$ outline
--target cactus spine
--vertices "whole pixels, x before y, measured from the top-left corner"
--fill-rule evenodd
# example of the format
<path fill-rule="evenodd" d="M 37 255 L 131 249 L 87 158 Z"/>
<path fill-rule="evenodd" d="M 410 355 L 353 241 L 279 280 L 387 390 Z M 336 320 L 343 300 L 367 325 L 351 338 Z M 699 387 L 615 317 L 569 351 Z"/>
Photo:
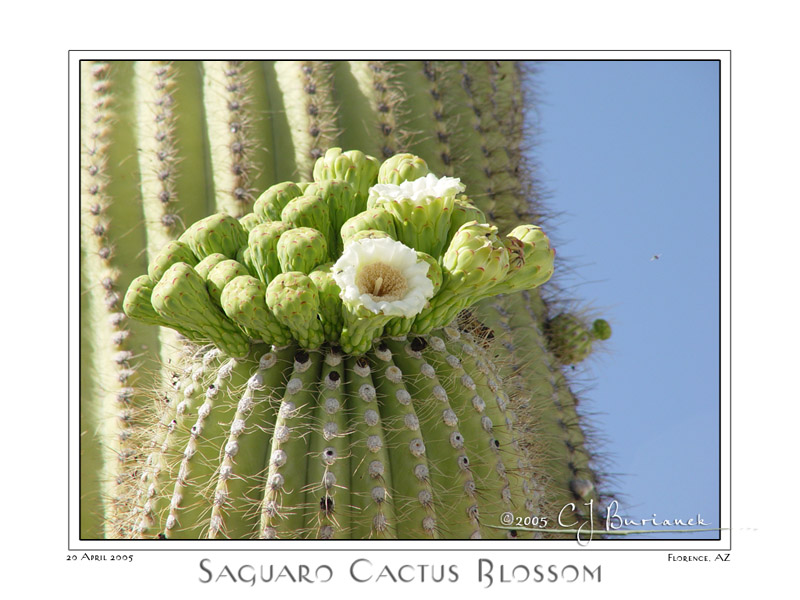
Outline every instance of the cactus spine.
<path fill-rule="evenodd" d="M 165 63 L 153 66 L 154 86 L 163 78 L 175 101 L 170 111 L 175 125 L 166 131 L 174 142 L 174 167 L 166 181 L 171 185 L 197 186 L 195 193 L 174 188 L 167 206 L 173 228 L 163 237 L 163 216 L 139 217 L 147 242 L 124 256 L 138 256 L 146 265 L 165 238 L 177 239 L 190 223 L 217 210 L 238 217 L 248 213 L 258 193 L 278 181 L 310 179 L 314 161 L 335 145 L 357 148 L 382 160 L 404 150 L 422 157 L 439 176 L 458 173 L 471 192 L 470 200 L 504 233 L 530 217 L 529 192 L 521 159 L 521 108 L 519 67 L 511 63 L 388 62 L 384 61 L 321 63 L 310 62 L 252 63 L 230 61 L 226 63 Z M 517 342 L 512 353 L 499 345 L 501 378 L 509 380 L 511 365 L 547 360 L 547 348 L 531 347 L 524 331 L 544 322 L 547 310 L 527 311 L 521 314 L 529 319 L 507 333 Z M 155 339 L 144 327 L 141 335 L 132 330 L 127 342 L 136 344 L 141 365 L 161 354 L 161 362 L 171 365 L 177 360 L 173 341 Z M 549 463 L 564 463 L 561 453 L 554 453 L 538 470 L 537 487 L 550 480 L 549 495 L 574 500 L 569 476 L 553 472 Z M 519 369 L 516 386 L 536 396 L 537 423 L 556 421 L 561 408 L 544 403 L 540 382 L 529 380 L 530 369 Z M 150 390 L 172 385 L 174 369 L 165 369 L 160 378 L 135 385 L 135 401 L 150 406 L 155 395 Z M 493 307 L 523 302 L 519 293 L 481 303 L 477 313 L 485 324 L 504 320 Z M 114 135 L 147 135 L 143 122 L 132 128 L 129 115 L 115 122 Z M 82 397 L 87 416 L 100 402 L 101 391 L 84 386 Z M 116 149 L 127 158 L 126 178 L 144 181 L 130 166 L 137 153 L 131 146 Z M 104 69 L 113 76 L 143 65 L 103 63 L 86 67 Z M 143 202 L 163 192 L 154 183 L 141 186 Z M 96 370 L 108 354 L 104 351 L 83 355 Z M 87 518 L 81 535 L 96 537 L 97 520 Z M 139 484 L 137 505 L 144 506 L 150 487 Z M 159 154 L 140 145 L 139 164 L 144 164 L 144 152 Z M 551 435 L 563 447 L 563 429 Z M 94 492 L 88 481 L 85 492 L 108 496 L 108 491 Z M 166 395 L 177 398 L 182 391 L 167 388 Z M 531 293 L 532 303 L 542 309 L 538 294 Z M 102 316 L 97 301 L 88 310 Z M 89 255 L 87 251 L 82 276 L 87 276 Z M 121 236 L 126 232 L 109 228 L 110 234 Z M 190 134 L 199 137 L 202 143 L 190 142 Z M 561 394 L 572 396 L 564 383 Z M 588 455 L 578 443 L 575 452 Z M 573 428 L 580 432 L 580 425 L 572 418 Z M 107 529 L 105 537 L 120 534 Z M 590 470 L 585 478 L 595 479 Z"/>

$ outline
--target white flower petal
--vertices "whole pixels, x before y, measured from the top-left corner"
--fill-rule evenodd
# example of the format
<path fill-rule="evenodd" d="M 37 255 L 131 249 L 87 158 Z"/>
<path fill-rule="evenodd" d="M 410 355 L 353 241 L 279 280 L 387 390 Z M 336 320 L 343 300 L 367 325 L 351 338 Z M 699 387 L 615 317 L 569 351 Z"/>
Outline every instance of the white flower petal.
<path fill-rule="evenodd" d="M 465 190 L 465 186 L 461 183 L 459 178 L 446 177 L 438 178 L 430 172 L 427 176 L 411 181 L 405 181 L 398 185 L 392 184 L 377 184 L 369 189 L 369 201 L 370 205 L 377 201 L 397 201 L 403 199 L 409 199 L 415 202 L 429 202 L 433 199 L 448 196 L 453 196 Z"/>
<path fill-rule="evenodd" d="M 414 250 L 397 241 L 387 238 L 370 239 L 367 238 L 348 244 L 332 269 L 333 277 L 341 291 L 340 296 L 345 302 L 355 307 L 362 306 L 373 313 L 395 316 L 412 317 L 421 312 L 427 302 L 433 295 L 433 284 L 427 276 L 429 264 L 418 258 Z M 358 275 L 365 266 L 381 264 L 400 272 L 406 283 L 406 290 L 402 298 L 391 300 L 383 300 L 368 293 L 362 292 L 357 283 Z"/>

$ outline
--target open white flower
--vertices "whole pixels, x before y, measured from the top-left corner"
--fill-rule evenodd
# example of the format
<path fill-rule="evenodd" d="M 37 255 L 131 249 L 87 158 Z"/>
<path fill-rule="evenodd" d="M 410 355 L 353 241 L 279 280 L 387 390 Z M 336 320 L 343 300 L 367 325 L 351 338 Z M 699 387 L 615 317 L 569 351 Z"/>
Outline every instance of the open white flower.
<path fill-rule="evenodd" d="M 345 303 L 353 308 L 364 307 L 373 313 L 391 316 L 413 317 L 422 311 L 426 303 L 433 295 L 433 284 L 427 276 L 429 264 L 423 260 L 419 259 L 415 250 L 390 238 L 366 238 L 347 244 L 342 255 L 332 267 L 333 277 L 341 291 L 340 296 Z"/>
<path fill-rule="evenodd" d="M 392 184 L 376 184 L 369 189 L 368 206 L 372 206 L 379 201 L 397 201 L 403 199 L 409 199 L 415 202 L 429 202 L 434 199 L 448 196 L 452 197 L 465 190 L 465 186 L 461 183 L 459 178 L 446 177 L 438 178 L 430 172 L 424 177 L 411 181 L 405 181 L 398 185 Z"/>

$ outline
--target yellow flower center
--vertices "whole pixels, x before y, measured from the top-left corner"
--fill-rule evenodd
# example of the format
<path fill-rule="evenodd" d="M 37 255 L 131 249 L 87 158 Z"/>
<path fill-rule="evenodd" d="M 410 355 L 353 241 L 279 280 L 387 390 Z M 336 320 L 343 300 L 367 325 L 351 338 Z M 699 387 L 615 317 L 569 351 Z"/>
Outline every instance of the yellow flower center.
<path fill-rule="evenodd" d="M 367 265 L 360 269 L 356 277 L 356 284 L 360 292 L 370 295 L 373 300 L 390 302 L 402 299 L 408 291 L 408 283 L 402 272 L 393 266 L 378 262 Z"/>

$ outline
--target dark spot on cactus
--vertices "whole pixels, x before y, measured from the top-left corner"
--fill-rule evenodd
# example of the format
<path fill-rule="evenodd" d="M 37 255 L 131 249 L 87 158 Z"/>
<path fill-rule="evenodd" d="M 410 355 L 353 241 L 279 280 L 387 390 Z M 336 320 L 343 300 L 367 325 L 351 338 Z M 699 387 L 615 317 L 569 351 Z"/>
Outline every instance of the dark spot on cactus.
<path fill-rule="evenodd" d="M 160 141 L 158 142 L 164 141 L 167 137 L 167 133 L 164 131 L 160 130 L 156 132 L 155 137 L 156 141 Z"/>
<path fill-rule="evenodd" d="M 98 171 L 98 167 L 95 165 L 91 165 L 88 167 L 88 171 L 90 175 L 96 175 Z"/>
<path fill-rule="evenodd" d="M 158 174 L 158 178 L 160 181 L 164 181 L 169 178 L 170 174 L 170 170 L 168 169 L 162 169 Z"/>
<path fill-rule="evenodd" d="M 385 124 L 381 124 L 381 130 L 382 134 L 387 136 L 390 135 L 393 129 L 390 125 L 383 123 Z"/>
<path fill-rule="evenodd" d="M 420 337 L 414 337 L 411 342 L 411 349 L 415 352 L 421 352 L 427 347 L 428 343 L 424 338 Z"/>
<path fill-rule="evenodd" d="M 240 154 L 244 151 L 244 146 L 242 142 L 238 141 L 231 143 L 231 151 L 235 154 Z"/>
<path fill-rule="evenodd" d="M 320 135 L 320 130 L 318 126 L 314 125 L 310 128 L 309 132 L 312 137 L 316 137 Z"/>
<path fill-rule="evenodd" d="M 238 176 L 243 174 L 244 172 L 244 166 L 239 163 L 234 163 L 231 168 L 232 173 Z"/>
<path fill-rule="evenodd" d="M 95 236 L 102 237 L 106 232 L 105 227 L 101 224 L 97 224 L 93 229 L 93 232 Z"/>
<path fill-rule="evenodd" d="M 509 536 L 512 538 L 517 538 L 518 536 L 518 534 L 516 530 L 509 530 Z"/>
<path fill-rule="evenodd" d="M 241 128 L 241 123 L 237 121 L 234 121 L 229 124 L 231 134 L 232 133 L 237 133 Z"/>
<path fill-rule="evenodd" d="M 333 512 L 334 507 L 334 503 L 333 499 L 329 496 L 325 496 L 320 499 L 320 508 L 324 513 L 329 514 Z"/>
<path fill-rule="evenodd" d="M 304 64 L 301 68 L 302 72 L 306 75 L 310 75 L 313 73 L 313 69 L 311 65 L 307 64 Z"/>
<path fill-rule="evenodd" d="M 308 83 L 304 88 L 305 92 L 309 94 L 309 95 L 313 95 L 316 94 L 316 87 L 314 83 Z"/>
<path fill-rule="evenodd" d="M 160 201 L 165 204 L 169 202 L 170 200 L 170 193 L 166 190 L 162 190 L 159 194 L 158 196 Z"/>
<path fill-rule="evenodd" d="M 235 92 L 239 90 L 239 84 L 234 82 L 235 83 L 230 83 L 226 86 L 226 90 L 231 93 Z"/>
<path fill-rule="evenodd" d="M 359 368 L 364 369 L 368 367 L 369 367 L 369 363 L 367 359 L 367 358 L 362 356 L 357 359 L 356 363 Z"/>
<path fill-rule="evenodd" d="M 384 158 L 389 158 L 395 154 L 395 150 L 394 149 L 387 146 L 383 146 L 382 150 Z"/>
<path fill-rule="evenodd" d="M 171 228 L 175 226 L 177 222 L 177 216 L 170 213 L 162 215 L 161 222 L 164 227 Z"/>
<path fill-rule="evenodd" d="M 340 377 L 339 373 L 336 371 L 331 371 L 328 376 L 331 381 L 335 382 L 339 381 Z"/>
<path fill-rule="evenodd" d="M 227 77 L 235 77 L 239 73 L 238 69 L 229 69 L 225 70 L 224 75 Z"/>
<path fill-rule="evenodd" d="M 451 158 L 449 154 L 445 152 L 441 153 L 441 158 L 443 162 L 446 166 L 450 166 L 451 162 Z"/>
<path fill-rule="evenodd" d="M 98 204 L 94 204 L 90 206 L 89 210 L 91 214 L 95 216 L 99 215 L 102 209 L 100 205 Z"/>
<path fill-rule="evenodd" d="M 158 124 L 166 120 L 167 114 L 165 112 L 161 112 L 156 115 L 155 120 Z"/>
<path fill-rule="evenodd" d="M 99 186 L 97 184 L 93 184 L 89 189 L 90 194 L 95 195 L 97 194 L 99 190 Z"/>
<path fill-rule="evenodd" d="M 165 533 L 162 532 L 157 534 L 156 539 L 161 540 L 163 540 L 167 539 Z"/>
<path fill-rule="evenodd" d="M 493 441 L 493 446 L 494 444 L 495 448 L 499 448 L 500 447 L 500 443 L 499 440 L 495 439 Z"/>
<path fill-rule="evenodd" d="M 307 110 L 308 114 L 312 116 L 317 116 L 319 113 L 319 108 L 314 104 L 309 104 Z"/>
<path fill-rule="evenodd" d="M 315 159 L 316 159 L 320 158 L 323 154 L 322 150 L 319 148 L 313 148 L 310 153 L 311 157 Z"/>
<path fill-rule="evenodd" d="M 439 131 L 437 134 L 438 139 L 440 143 L 447 143 L 449 139 L 449 135 L 448 133 Z"/>
<path fill-rule="evenodd" d="M 431 81 L 435 81 L 435 73 L 432 68 L 431 61 L 423 61 L 423 72 L 426 78 L 427 78 Z"/>
<path fill-rule="evenodd" d="M 98 252 L 98 254 L 101 258 L 105 260 L 109 258 L 111 255 L 111 250 L 109 247 L 105 246 L 101 248 L 100 248 Z"/>
<path fill-rule="evenodd" d="M 294 359 L 297 363 L 301 364 L 305 364 L 311 358 L 308 352 L 304 350 L 299 350 L 295 355 Z"/>
<path fill-rule="evenodd" d="M 241 107 L 240 102 L 236 100 L 235 100 L 228 102 L 228 106 L 229 110 L 234 111 L 238 111 Z"/>
<path fill-rule="evenodd" d="M 384 84 L 383 83 L 378 81 L 379 82 L 375 82 L 373 86 L 375 90 L 381 93 L 382 93 L 386 92 L 386 88 Z"/>
<path fill-rule="evenodd" d="M 386 103 L 383 102 L 379 103 L 378 108 L 379 112 L 384 113 L 388 113 L 390 110 L 390 108 Z"/>
<path fill-rule="evenodd" d="M 430 90 L 431 95 L 435 101 L 440 99 L 440 94 L 436 88 Z"/>
<path fill-rule="evenodd" d="M 161 81 L 159 81 L 154 85 L 154 89 L 158 91 L 165 89 L 166 85 L 165 82 Z"/>
<path fill-rule="evenodd" d="M 214 390 L 216 389 L 216 385 L 212 383 L 208 387 L 209 390 Z"/>
<path fill-rule="evenodd" d="M 380 342 L 377 348 L 378 351 L 384 353 L 388 351 L 389 351 L 389 349 L 385 342 Z"/>
<path fill-rule="evenodd" d="M 114 282 L 111 277 L 106 277 L 101 280 L 101 285 L 107 290 L 111 290 L 113 287 Z"/>
<path fill-rule="evenodd" d="M 240 187 L 238 187 L 234 190 L 233 194 L 236 200 L 239 201 L 245 201 L 247 198 L 247 194 L 245 189 Z"/>
<path fill-rule="evenodd" d="M 435 119 L 435 120 L 440 121 L 443 119 L 443 114 L 439 111 L 434 111 L 433 115 Z"/>

